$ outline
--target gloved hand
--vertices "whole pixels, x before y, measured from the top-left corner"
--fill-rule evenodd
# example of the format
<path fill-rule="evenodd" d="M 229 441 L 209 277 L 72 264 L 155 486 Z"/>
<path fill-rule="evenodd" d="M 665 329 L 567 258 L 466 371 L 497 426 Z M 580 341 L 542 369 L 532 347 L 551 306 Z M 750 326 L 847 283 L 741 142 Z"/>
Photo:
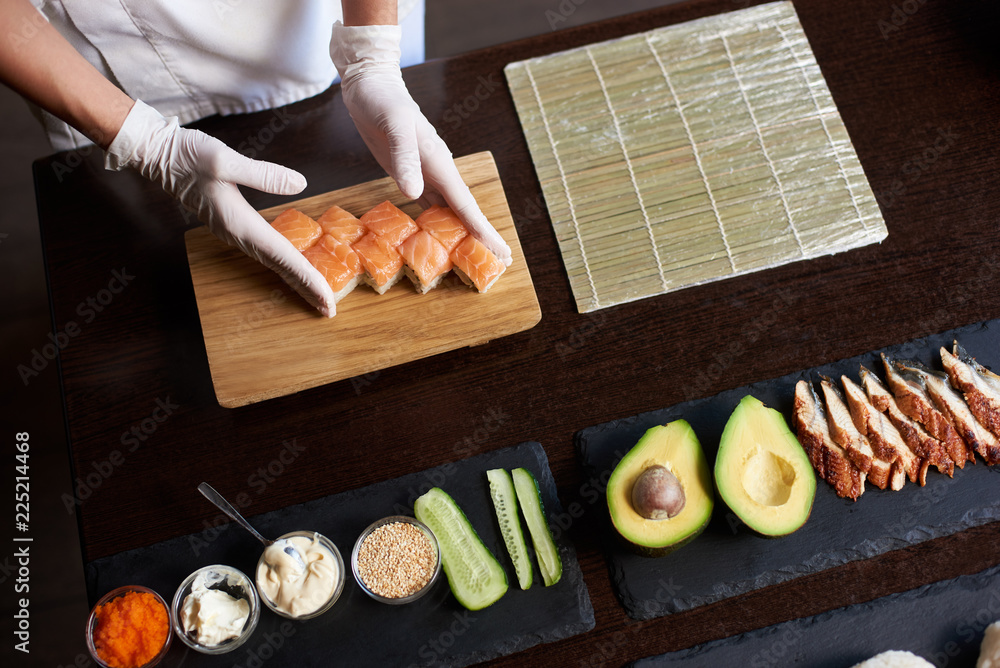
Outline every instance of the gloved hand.
<path fill-rule="evenodd" d="M 401 28 L 394 25 L 370 26 L 345 26 L 338 21 L 333 28 L 331 56 L 341 76 L 344 102 L 362 138 L 378 162 L 393 179 L 406 197 L 452 208 L 474 235 L 507 265 L 511 263 L 510 248 L 485 217 L 455 166 L 450 151 L 409 94 L 403 81 L 399 65 Z"/>
<path fill-rule="evenodd" d="M 292 195 L 305 189 L 306 180 L 300 173 L 273 163 L 252 160 L 233 150 L 220 141 L 200 131 L 180 128 L 176 117 L 165 118 L 152 108 L 137 100 L 105 154 L 105 168 L 116 171 L 130 167 L 153 181 L 195 213 L 213 234 L 279 274 L 286 283 L 328 318 L 335 314 L 335 302 L 332 290 L 324 278 L 292 244 L 273 228 L 252 208 L 239 191 L 238 184 L 275 194 Z"/>

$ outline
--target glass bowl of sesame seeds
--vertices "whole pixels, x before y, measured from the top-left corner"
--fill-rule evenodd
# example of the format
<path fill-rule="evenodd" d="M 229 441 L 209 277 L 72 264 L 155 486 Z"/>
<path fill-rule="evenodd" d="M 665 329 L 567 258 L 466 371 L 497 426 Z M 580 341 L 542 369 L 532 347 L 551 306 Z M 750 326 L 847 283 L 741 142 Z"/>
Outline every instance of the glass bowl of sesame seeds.
<path fill-rule="evenodd" d="M 391 516 L 376 521 L 363 531 L 355 543 L 351 559 L 351 564 L 354 577 L 360 588 L 369 596 L 377 601 L 393 605 L 410 603 L 424 596 L 439 578 L 442 570 L 439 544 L 432 531 L 422 523 L 408 516 Z"/>

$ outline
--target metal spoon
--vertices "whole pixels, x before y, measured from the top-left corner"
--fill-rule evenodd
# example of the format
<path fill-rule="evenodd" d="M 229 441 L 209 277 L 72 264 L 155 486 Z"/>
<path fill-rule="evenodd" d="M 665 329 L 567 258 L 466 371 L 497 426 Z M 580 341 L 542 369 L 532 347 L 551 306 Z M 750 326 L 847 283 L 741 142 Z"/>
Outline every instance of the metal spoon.
<path fill-rule="evenodd" d="M 198 491 L 227 515 L 248 531 L 267 547 L 277 544 L 287 554 L 297 562 L 301 570 L 305 571 L 306 567 L 303 557 L 294 544 L 287 539 L 270 540 L 265 538 L 249 524 L 235 508 L 219 493 L 208 483 L 204 482 L 198 486 Z"/>

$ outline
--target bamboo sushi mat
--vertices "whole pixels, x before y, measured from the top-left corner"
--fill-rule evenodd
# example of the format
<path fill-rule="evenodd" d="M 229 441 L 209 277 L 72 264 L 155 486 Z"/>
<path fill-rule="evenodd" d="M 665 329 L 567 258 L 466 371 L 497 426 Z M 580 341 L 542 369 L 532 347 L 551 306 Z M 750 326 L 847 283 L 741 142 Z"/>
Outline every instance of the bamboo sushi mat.
<path fill-rule="evenodd" d="M 887 236 L 886 225 L 791 2 L 776 2 L 507 65 L 505 72 L 546 201 L 579 311 L 586 312 L 699 284 L 879 242 Z"/>

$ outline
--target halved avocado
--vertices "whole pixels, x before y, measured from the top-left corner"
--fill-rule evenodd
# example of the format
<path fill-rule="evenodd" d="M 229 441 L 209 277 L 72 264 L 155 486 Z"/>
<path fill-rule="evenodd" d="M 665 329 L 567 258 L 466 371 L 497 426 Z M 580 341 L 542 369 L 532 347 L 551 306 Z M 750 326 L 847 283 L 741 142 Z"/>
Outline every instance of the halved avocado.
<path fill-rule="evenodd" d="M 764 536 L 782 536 L 793 532 L 802 526 L 809 517 L 815 495 L 816 479 L 808 457 L 780 413 L 749 395 L 742 399 L 729 419 L 722 435 L 715 465 L 715 479 L 719 494 L 732 511 L 750 528 Z"/>
<path fill-rule="evenodd" d="M 700 444 L 693 430 L 685 420 L 677 420 L 666 425 L 651 428 L 623 458 L 613 471 L 607 486 L 607 498 L 612 524 L 633 551 L 648 556 L 662 556 L 689 542 L 704 530 L 710 519 L 714 503 L 711 473 Z"/>

